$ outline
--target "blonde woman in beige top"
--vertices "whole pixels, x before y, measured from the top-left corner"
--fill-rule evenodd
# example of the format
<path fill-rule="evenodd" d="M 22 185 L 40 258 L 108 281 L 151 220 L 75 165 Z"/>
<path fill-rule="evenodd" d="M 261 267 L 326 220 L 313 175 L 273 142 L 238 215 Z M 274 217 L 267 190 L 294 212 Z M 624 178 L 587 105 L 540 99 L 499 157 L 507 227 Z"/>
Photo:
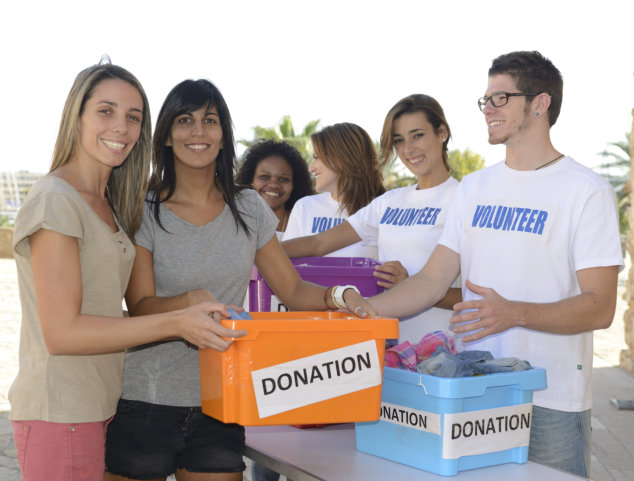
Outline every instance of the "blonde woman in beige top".
<path fill-rule="evenodd" d="M 245 333 L 224 328 L 209 316 L 230 316 L 223 304 L 207 302 L 167 313 L 131 318 L 124 317 L 122 299 L 127 287 L 135 252 L 132 240 L 140 223 L 150 161 L 151 129 L 147 98 L 138 80 L 126 70 L 107 62 L 84 69 L 77 77 L 67 99 L 61 121 L 50 173 L 34 185 L 15 220 L 14 245 L 22 308 L 19 372 L 9 392 L 14 436 L 23 480 L 102 480 L 104 471 L 104 448 L 106 425 L 115 412 L 121 392 L 124 350 L 129 347 L 165 339 L 182 338 L 194 345 L 224 350 L 231 344 L 223 338 L 239 337 Z"/>

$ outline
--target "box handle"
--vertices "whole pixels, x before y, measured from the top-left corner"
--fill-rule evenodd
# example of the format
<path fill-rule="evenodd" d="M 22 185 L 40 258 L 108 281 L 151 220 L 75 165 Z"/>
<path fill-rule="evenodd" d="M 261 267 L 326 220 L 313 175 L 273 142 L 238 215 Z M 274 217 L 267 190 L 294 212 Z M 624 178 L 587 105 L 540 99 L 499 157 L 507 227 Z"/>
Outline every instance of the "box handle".
<path fill-rule="evenodd" d="M 423 376 L 419 377 L 419 381 L 418 385 L 422 387 L 424 391 L 425 395 L 429 395 L 429 394 L 424 383 L 422 381 L 422 377 Z"/>

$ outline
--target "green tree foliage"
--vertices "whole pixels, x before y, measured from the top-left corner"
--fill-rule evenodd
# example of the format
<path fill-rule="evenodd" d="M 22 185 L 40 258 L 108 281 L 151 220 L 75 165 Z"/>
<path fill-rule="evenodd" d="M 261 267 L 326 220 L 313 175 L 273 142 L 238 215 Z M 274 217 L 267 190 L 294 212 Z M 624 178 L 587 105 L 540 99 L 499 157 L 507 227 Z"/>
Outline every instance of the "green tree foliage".
<path fill-rule="evenodd" d="M 384 183 L 386 190 L 407 186 L 416 183 L 416 179 L 406 167 L 398 160 L 393 160 L 386 165 L 384 165 L 382 173 Z M 378 156 L 380 153 L 380 142 L 375 140 L 373 143 Z"/>
<path fill-rule="evenodd" d="M 460 181 L 465 175 L 480 169 L 484 167 L 485 159 L 478 154 L 473 152 L 468 148 L 461 152 L 461 151 L 457 149 L 448 152 L 449 164 L 451 168 L 451 175 Z"/>
<path fill-rule="evenodd" d="M 630 165 L 631 165 L 630 147 L 631 143 L 630 134 L 626 132 L 624 141 L 611 142 L 605 150 L 598 154 L 609 160 L 598 166 L 598 171 L 608 180 L 615 190 L 617 198 L 619 213 L 620 230 L 621 234 L 627 233 L 629 229 L 628 214 L 629 204 L 630 206 L 629 195 L 630 191 L 629 186 Z"/>
<path fill-rule="evenodd" d="M 251 140 L 243 139 L 237 141 L 248 148 L 261 138 L 280 141 L 282 140 L 287 142 L 298 149 L 303 158 L 309 163 L 312 161 L 312 148 L 310 139 L 310 135 L 315 131 L 320 121 L 319 119 L 310 121 L 303 129 L 300 133 L 296 133 L 290 115 L 285 115 L 278 125 L 271 127 L 253 126 L 254 137 Z"/>
<path fill-rule="evenodd" d="M 415 176 L 401 164 L 393 163 L 383 174 L 384 183 L 386 190 L 389 190 L 414 184 L 418 181 Z"/>
<path fill-rule="evenodd" d="M 451 168 L 451 175 L 459 181 L 467 174 L 480 169 L 484 166 L 485 162 L 484 158 L 467 148 L 463 152 L 457 149 L 448 152 L 449 164 Z M 395 162 L 388 167 L 384 173 L 384 182 L 388 190 L 413 184 L 416 182 L 416 177 L 411 174 L 400 162 Z"/>
<path fill-rule="evenodd" d="M 316 130 L 320 120 L 310 121 L 299 134 L 296 133 L 290 115 L 285 115 L 278 125 L 271 127 L 253 126 L 254 135 L 252 139 L 241 139 L 237 141 L 248 148 L 261 138 L 285 141 L 296 147 L 309 165 L 312 161 L 312 147 L 309 136 Z M 467 174 L 483 167 L 485 160 L 479 155 L 467 148 L 462 152 L 456 149 L 448 152 L 451 175 L 460 181 Z M 409 172 L 400 162 L 396 161 L 385 167 L 383 174 L 384 184 L 388 190 L 413 184 L 416 182 L 416 177 Z M 377 154 L 380 150 L 379 143 L 374 141 Z"/>

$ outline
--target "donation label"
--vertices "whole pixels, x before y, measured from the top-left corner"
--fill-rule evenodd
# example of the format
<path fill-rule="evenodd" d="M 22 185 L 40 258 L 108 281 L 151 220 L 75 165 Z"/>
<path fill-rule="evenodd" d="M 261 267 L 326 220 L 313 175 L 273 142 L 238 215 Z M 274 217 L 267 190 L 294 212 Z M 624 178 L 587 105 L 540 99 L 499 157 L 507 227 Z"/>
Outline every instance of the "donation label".
<path fill-rule="evenodd" d="M 252 378 L 259 415 L 262 418 L 361 390 L 381 385 L 381 372 L 376 343 L 373 339 L 356 344 L 253 371 Z"/>
<path fill-rule="evenodd" d="M 444 415 L 443 449 L 442 454 L 443 459 L 456 459 L 462 456 L 490 453 L 529 445 L 530 430 L 532 410 L 532 403 L 485 410 L 448 414 Z"/>

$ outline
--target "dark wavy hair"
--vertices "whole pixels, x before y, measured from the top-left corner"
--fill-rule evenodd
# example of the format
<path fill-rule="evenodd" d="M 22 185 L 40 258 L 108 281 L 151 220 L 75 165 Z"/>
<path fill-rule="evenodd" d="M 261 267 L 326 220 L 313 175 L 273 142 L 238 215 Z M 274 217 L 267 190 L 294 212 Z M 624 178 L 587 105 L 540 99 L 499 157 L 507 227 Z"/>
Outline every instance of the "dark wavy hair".
<path fill-rule="evenodd" d="M 517 51 L 502 55 L 494 59 L 488 73 L 489 77 L 500 74 L 506 74 L 515 80 L 519 92 L 546 93 L 552 98 L 548 111 L 549 123 L 551 127 L 556 123 L 561 107 L 563 95 L 563 79 L 561 73 L 550 60 L 537 51 Z"/>
<path fill-rule="evenodd" d="M 285 208 L 290 211 L 293 207 L 297 200 L 305 196 L 315 194 L 312 178 L 308 170 L 307 164 L 297 149 L 286 142 L 273 140 L 259 139 L 244 154 L 242 164 L 236 177 L 236 183 L 243 186 L 250 187 L 253 181 L 256 169 L 259 163 L 266 158 L 276 156 L 283 158 L 291 167 L 293 175 L 293 187 L 290 197 L 285 203 Z"/>
<path fill-rule="evenodd" d="M 160 227 L 164 229 L 159 219 L 160 203 L 167 201 L 174 194 L 176 181 L 175 177 L 174 156 L 172 147 L 166 145 L 175 118 L 183 114 L 191 113 L 204 107 L 209 108 L 215 107 L 218 113 L 222 130 L 222 146 L 216 160 L 215 182 L 231 212 L 238 228 L 242 227 L 249 236 L 249 230 L 238 209 L 236 202 L 236 195 L 243 187 L 234 185 L 234 171 L 236 160 L 232 120 L 227 105 L 220 91 L 209 81 L 204 79 L 194 80 L 189 79 L 178 84 L 168 94 L 161 108 L 157 121 L 153 139 L 153 171 L 150 181 L 149 189 L 154 195 L 148 197 L 148 201 L 153 208 L 154 216 Z"/>

